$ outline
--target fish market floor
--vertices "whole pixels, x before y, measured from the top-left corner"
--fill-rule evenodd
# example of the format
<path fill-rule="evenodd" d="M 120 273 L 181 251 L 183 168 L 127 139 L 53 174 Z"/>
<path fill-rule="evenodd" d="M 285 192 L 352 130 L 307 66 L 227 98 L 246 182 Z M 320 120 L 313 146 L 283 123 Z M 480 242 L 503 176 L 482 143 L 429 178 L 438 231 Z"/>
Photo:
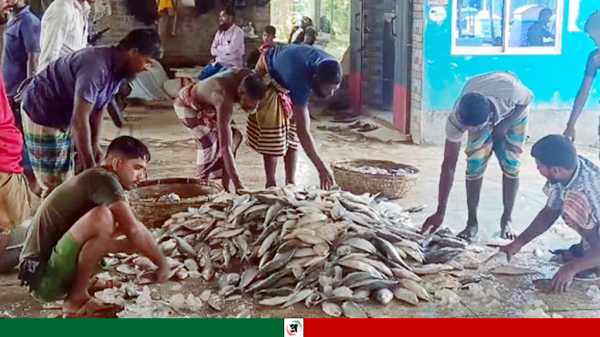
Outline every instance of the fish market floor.
<path fill-rule="evenodd" d="M 594 293 L 594 283 L 575 282 L 567 294 L 545 294 L 535 290 L 531 280 L 542 277 L 551 277 L 558 266 L 550 261 L 549 249 L 565 248 L 578 240 L 577 235 L 562 224 L 558 224 L 518 255 L 514 264 L 536 270 L 540 275 L 518 276 L 500 276 L 482 280 L 475 289 L 457 291 L 461 301 L 448 303 L 422 303 L 415 307 L 404 306 L 395 301 L 384 307 L 376 304 L 365 305 L 368 312 L 372 317 L 524 317 L 554 316 L 573 317 L 600 317 L 600 296 Z M 328 162 L 344 159 L 388 159 L 416 166 L 421 172 L 418 182 L 407 198 L 398 202 L 402 207 L 425 206 L 425 210 L 413 215 L 413 223 L 418 226 L 435 209 L 439 171 L 443 152 L 443 147 L 385 143 L 367 139 L 352 133 L 321 131 L 316 128 L 321 122 L 315 121 L 313 127 L 315 141 L 324 160 Z M 105 121 L 105 143 L 117 135 L 129 134 L 140 138 L 150 146 L 153 158 L 149 170 L 149 177 L 192 176 L 195 157 L 194 142 L 178 121 L 169 104 L 128 108 L 128 124 L 121 130 L 115 129 L 109 121 Z M 534 160 L 528 155 L 523 156 L 521 187 L 514 213 L 514 228 L 518 233 L 525 228 L 546 202 L 541 189 L 544 182 L 536 169 Z M 479 239 L 480 244 L 496 240 L 501 212 L 501 174 L 497 161 L 491 160 L 482 192 L 479 220 L 481 225 Z M 33 300 L 19 283 L 15 274 L 0 276 L 0 317 L 50 317 L 60 314 L 55 310 L 49 310 Z M 321 317 L 325 314 L 318 308 L 308 309 L 301 305 L 286 309 L 256 307 L 248 296 L 239 301 L 226 303 L 224 312 L 217 313 L 206 308 L 193 314 L 197 317 L 216 316 L 239 317 Z M 465 159 L 461 158 L 444 225 L 457 233 L 466 223 L 466 202 L 464 179 Z M 244 183 L 247 188 L 261 188 L 264 183 L 262 159 L 243 144 L 238 154 L 237 165 Z M 155 287 L 163 299 L 178 293 L 199 295 L 207 285 L 195 280 L 187 280 L 180 283 L 171 282 Z M 297 173 L 297 183 L 301 185 L 318 185 L 318 176 L 307 157 L 301 154 Z M 582 154 L 597 162 L 597 149 L 580 149 Z M 236 116 L 237 125 L 243 130 L 245 125 L 244 116 Z M 278 180 L 283 183 L 283 163 L 278 170 Z M 180 316 L 191 315 L 182 312 Z"/>

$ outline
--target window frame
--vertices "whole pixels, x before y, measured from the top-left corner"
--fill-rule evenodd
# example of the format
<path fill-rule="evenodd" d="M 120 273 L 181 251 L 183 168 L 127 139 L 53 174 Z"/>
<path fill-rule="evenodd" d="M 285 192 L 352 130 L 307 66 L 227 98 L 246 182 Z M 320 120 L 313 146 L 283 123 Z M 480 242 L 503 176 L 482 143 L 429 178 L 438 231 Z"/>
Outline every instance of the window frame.
<path fill-rule="evenodd" d="M 510 27 L 512 3 L 513 0 L 503 0 L 502 27 L 503 31 L 502 42 L 502 46 L 457 46 L 458 31 L 456 23 L 458 19 L 458 0 L 452 0 L 452 6 L 451 31 L 451 55 L 463 55 L 467 56 L 474 55 L 495 55 L 499 56 L 504 55 L 560 55 L 562 51 L 563 22 L 565 13 L 564 6 L 564 0 L 557 0 L 556 11 L 556 27 L 555 42 L 554 46 L 534 47 L 510 47 Z"/>

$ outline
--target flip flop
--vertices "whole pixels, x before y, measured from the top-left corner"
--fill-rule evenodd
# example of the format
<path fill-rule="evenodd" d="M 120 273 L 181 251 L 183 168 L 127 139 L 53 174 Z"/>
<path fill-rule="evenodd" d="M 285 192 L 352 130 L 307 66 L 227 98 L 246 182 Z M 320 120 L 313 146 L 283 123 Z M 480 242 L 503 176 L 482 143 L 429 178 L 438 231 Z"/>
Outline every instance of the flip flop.
<path fill-rule="evenodd" d="M 350 125 L 349 126 L 350 129 L 357 129 L 361 128 L 366 124 L 364 124 L 359 120 L 354 123 Z"/>
<path fill-rule="evenodd" d="M 357 131 L 362 132 L 368 132 L 373 131 L 378 129 L 379 127 L 373 124 L 369 123 L 365 123 L 361 128 L 357 129 Z"/>

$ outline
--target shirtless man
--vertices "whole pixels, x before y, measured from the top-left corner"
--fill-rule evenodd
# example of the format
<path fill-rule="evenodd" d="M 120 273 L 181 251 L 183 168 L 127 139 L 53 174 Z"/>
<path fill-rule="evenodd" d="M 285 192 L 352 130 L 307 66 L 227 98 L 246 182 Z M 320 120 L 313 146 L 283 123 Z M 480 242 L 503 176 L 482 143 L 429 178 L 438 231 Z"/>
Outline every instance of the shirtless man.
<path fill-rule="evenodd" d="M 236 192 L 243 188 L 234 159 L 237 150 L 243 138 L 241 132 L 232 126 L 233 111 L 240 109 L 247 112 L 253 112 L 265 93 L 265 86 L 260 76 L 251 70 L 239 68 L 230 69 L 182 89 L 174 104 L 174 108 L 178 117 L 196 140 L 197 148 L 197 177 L 201 179 L 221 179 L 224 188 L 229 191 L 229 186 L 232 182 Z"/>

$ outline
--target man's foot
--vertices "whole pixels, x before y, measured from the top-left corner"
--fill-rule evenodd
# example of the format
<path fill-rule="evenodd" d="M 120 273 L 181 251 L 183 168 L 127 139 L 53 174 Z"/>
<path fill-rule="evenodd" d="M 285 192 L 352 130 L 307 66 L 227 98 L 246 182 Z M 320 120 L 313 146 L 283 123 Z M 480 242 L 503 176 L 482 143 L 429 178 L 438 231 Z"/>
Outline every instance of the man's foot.
<path fill-rule="evenodd" d="M 477 235 L 478 231 L 478 225 L 476 224 L 468 224 L 466 228 L 461 232 L 457 235 L 457 237 L 465 240 L 469 242 L 469 243 L 473 241 Z"/>
<path fill-rule="evenodd" d="M 93 278 L 88 289 L 88 292 L 93 295 L 95 293 L 106 289 L 113 288 L 119 288 L 122 284 L 123 283 L 117 280 L 102 280 L 96 277 L 94 278 Z"/>
<path fill-rule="evenodd" d="M 63 307 L 63 318 L 82 318 L 86 317 L 90 318 L 109 317 L 116 317 L 116 313 L 117 313 L 123 309 L 122 307 L 117 305 L 113 304 L 104 303 L 99 300 L 92 297 L 78 307 L 76 304 L 69 303 L 66 301 Z"/>
<path fill-rule="evenodd" d="M 512 231 L 511 222 L 510 220 L 506 221 L 502 220 L 501 223 L 500 236 L 502 239 L 513 240 L 517 238 L 516 234 Z"/>
<path fill-rule="evenodd" d="M 583 281 L 595 281 L 600 280 L 600 275 L 598 270 L 599 269 L 595 267 L 578 273 L 574 276 L 574 280 Z"/>

